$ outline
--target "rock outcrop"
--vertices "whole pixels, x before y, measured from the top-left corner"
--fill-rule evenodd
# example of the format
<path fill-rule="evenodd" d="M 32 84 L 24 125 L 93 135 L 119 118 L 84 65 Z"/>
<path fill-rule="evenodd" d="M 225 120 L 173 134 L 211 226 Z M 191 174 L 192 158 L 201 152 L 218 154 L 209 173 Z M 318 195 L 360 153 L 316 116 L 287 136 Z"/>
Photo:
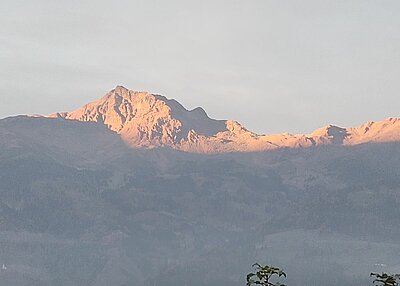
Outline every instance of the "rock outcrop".
<path fill-rule="evenodd" d="M 85 105 L 81 108 L 72 112 L 62 112 L 53 114 L 49 116 L 86 122 L 97 122 L 103 124 L 111 130 L 119 134 L 125 143 L 131 148 L 145 148 L 166 147 L 187 152 L 204 153 L 244 152 L 264 151 L 282 148 L 304 148 L 322 145 L 353 145 L 371 142 L 387 142 L 400 141 L 400 120 L 392 118 L 379 122 L 370 122 L 356 128 L 346 128 L 330 125 L 316 130 L 310 134 L 304 135 L 295 135 L 286 133 L 271 135 L 258 135 L 248 130 L 239 123 L 232 120 L 217 120 L 209 118 L 204 110 L 199 107 L 192 110 L 187 110 L 178 102 L 159 95 L 129 90 L 121 86 L 117 86 L 101 99 Z"/>

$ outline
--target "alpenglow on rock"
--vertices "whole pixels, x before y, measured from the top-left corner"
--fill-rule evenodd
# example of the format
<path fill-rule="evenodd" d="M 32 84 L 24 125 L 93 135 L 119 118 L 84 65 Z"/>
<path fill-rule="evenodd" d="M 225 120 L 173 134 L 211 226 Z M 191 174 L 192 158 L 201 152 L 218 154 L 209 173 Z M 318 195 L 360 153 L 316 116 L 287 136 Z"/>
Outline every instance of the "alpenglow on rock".
<path fill-rule="evenodd" d="M 118 86 L 99 100 L 90 103 L 72 112 L 63 112 L 52 114 L 48 117 L 55 117 L 86 122 L 97 122 L 106 126 L 111 130 L 119 134 L 125 143 L 131 148 L 144 148 L 167 147 L 178 150 L 199 153 L 249 152 L 270 150 L 282 148 L 304 148 L 322 145 L 353 145 L 371 142 L 387 142 L 400 141 L 400 120 L 392 118 L 379 122 L 370 122 L 356 128 L 343 128 L 331 125 L 326 126 L 306 135 L 295 135 L 286 133 L 271 135 L 258 135 L 248 130 L 237 122 L 232 120 L 217 120 L 209 118 L 204 110 L 199 107 L 192 110 L 188 110 L 175 100 L 146 92 L 140 92 L 129 90 L 121 86 Z"/>

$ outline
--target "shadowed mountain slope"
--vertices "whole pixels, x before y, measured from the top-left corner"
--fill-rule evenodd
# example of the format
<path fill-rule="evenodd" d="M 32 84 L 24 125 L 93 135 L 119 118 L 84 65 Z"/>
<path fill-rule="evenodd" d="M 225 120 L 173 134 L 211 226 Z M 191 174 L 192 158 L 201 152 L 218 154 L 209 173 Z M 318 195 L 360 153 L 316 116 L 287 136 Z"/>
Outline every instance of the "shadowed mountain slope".
<path fill-rule="evenodd" d="M 354 128 L 324 127 L 309 135 L 256 135 L 232 121 L 211 120 L 200 108 L 189 112 L 175 101 L 146 93 L 138 93 L 119 87 L 102 99 L 71 113 L 54 114 L 54 118 L 19 116 L 0 120 L 0 265 L 5 264 L 8 269 L 0 271 L 0 285 L 28 286 L 155 286 L 229 286 L 245 285 L 245 276 L 253 262 L 269 263 L 284 268 L 288 274 L 287 284 L 300 286 L 367 285 L 370 271 L 400 272 L 400 230 L 398 226 L 400 215 L 400 144 L 398 140 L 399 120 L 391 119 Z"/>

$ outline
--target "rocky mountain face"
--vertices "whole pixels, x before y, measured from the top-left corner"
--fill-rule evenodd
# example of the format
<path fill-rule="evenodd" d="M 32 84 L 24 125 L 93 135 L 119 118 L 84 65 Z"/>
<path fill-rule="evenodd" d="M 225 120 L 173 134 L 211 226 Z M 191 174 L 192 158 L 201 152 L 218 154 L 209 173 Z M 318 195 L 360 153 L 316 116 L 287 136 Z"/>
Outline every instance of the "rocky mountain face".
<path fill-rule="evenodd" d="M 285 284 L 302 286 L 319 285 L 370 285 L 369 273 L 382 271 L 400 273 L 400 230 L 398 226 L 400 215 L 400 165 L 399 120 L 391 119 L 354 128 L 325 127 L 307 135 L 256 135 L 233 121 L 210 120 L 202 109 L 188 111 L 175 101 L 146 93 L 139 93 L 118 87 L 103 98 L 71 113 L 53 114 L 52 118 L 19 116 L 0 120 L 0 263 L 0 285 L 27 286 L 186 286 L 237 286 L 245 284 L 245 277 L 254 262 L 266 263 L 284 268 L 288 274 Z"/>
<path fill-rule="evenodd" d="M 357 128 L 343 128 L 331 125 L 324 127 L 306 135 L 293 135 L 288 133 L 271 135 L 258 135 L 248 130 L 237 122 L 230 120 L 218 120 L 210 119 L 202 108 L 197 108 L 191 111 L 187 110 L 177 101 L 168 99 L 163 96 L 155 95 L 145 92 L 137 92 L 118 86 L 107 94 L 100 100 L 92 102 L 73 112 L 54 113 L 49 117 L 56 117 L 87 122 L 98 122 L 120 135 L 127 145 L 134 148 L 142 148 L 167 147 L 178 150 L 197 153 L 215 153 L 264 151 L 285 148 L 304 148 L 323 145 L 344 145 L 348 146 L 371 142 L 391 142 L 400 140 L 400 120 L 392 118 L 379 122 L 369 122 Z"/>

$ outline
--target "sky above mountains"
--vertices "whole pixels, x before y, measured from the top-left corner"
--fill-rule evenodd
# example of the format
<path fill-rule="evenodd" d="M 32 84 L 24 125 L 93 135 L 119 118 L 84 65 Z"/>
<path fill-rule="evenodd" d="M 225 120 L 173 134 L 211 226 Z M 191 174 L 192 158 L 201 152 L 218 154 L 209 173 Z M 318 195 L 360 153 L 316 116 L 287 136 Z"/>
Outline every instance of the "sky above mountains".
<path fill-rule="evenodd" d="M 40 0 L 36 1 L 4 0 L 0 12 L 0 117 L 18 114 L 47 114 L 57 111 L 72 110 L 101 96 L 116 85 L 122 85 L 135 90 L 144 90 L 176 99 L 189 109 L 202 105 L 212 118 L 237 120 L 258 133 L 272 133 L 279 132 L 306 133 L 329 123 L 345 126 L 355 126 L 366 121 L 400 116 L 398 107 L 400 103 L 398 74 L 400 74 L 400 1 L 269 1 L 265 0 L 235 1 L 208 0 L 202 1 L 173 0 L 167 1 L 105 1 L 61 1 Z"/>

